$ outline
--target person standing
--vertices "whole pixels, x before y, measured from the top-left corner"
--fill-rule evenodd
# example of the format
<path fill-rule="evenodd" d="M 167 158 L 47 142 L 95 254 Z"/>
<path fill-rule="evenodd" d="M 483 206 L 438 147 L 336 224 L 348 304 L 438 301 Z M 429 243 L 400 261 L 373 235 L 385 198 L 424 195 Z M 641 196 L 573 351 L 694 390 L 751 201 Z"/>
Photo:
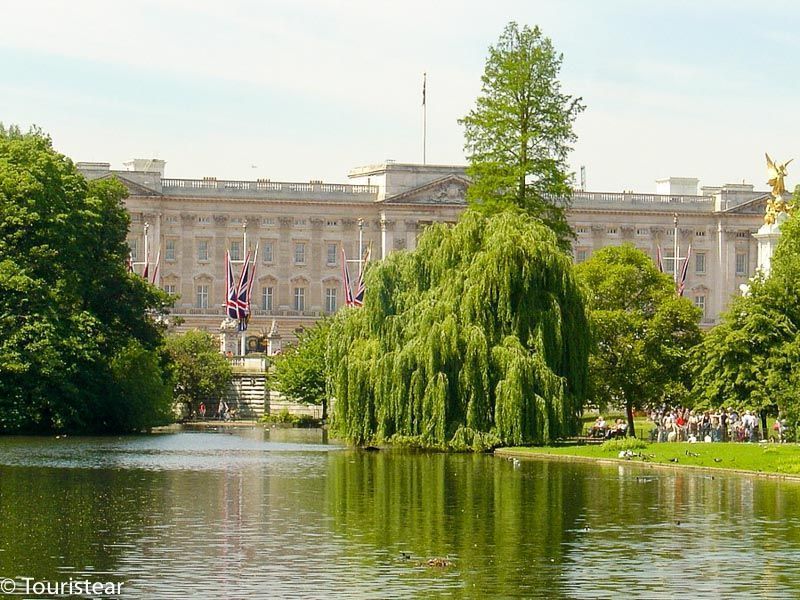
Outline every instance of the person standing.
<path fill-rule="evenodd" d="M 199 406 L 199 413 L 201 420 L 205 420 L 206 411 L 206 407 L 204 403 L 205 402 L 201 402 Z"/>

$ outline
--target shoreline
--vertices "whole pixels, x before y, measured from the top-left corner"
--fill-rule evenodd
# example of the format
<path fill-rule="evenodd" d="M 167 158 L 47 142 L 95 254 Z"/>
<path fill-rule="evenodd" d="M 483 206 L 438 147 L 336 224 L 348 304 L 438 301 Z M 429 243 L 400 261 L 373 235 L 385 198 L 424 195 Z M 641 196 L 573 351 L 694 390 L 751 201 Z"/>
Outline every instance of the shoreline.
<path fill-rule="evenodd" d="M 647 469 L 663 469 L 675 471 L 688 470 L 718 474 L 730 474 L 788 481 L 800 484 L 800 475 L 732 468 L 704 466 L 700 465 L 664 463 L 656 462 L 636 461 L 611 457 L 594 457 L 565 454 L 554 454 L 532 450 L 509 448 L 499 448 L 494 450 L 493 455 L 503 458 L 514 458 L 534 460 L 551 460 L 573 462 L 586 462 L 607 465 L 618 465 L 622 464 Z"/>

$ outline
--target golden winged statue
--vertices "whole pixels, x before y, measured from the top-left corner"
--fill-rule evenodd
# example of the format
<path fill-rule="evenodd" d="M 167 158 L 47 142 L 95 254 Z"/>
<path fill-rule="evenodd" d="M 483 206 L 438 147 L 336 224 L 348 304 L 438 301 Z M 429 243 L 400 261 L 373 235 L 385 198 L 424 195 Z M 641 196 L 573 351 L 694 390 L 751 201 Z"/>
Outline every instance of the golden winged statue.
<path fill-rule="evenodd" d="M 764 220 L 766 224 L 774 224 L 778 214 L 782 212 L 789 212 L 789 208 L 783 196 L 787 192 L 784 181 L 787 176 L 787 166 L 794 159 L 791 159 L 782 164 L 776 163 L 765 152 L 768 174 L 770 178 L 767 183 L 772 187 L 772 192 L 773 198 L 768 200 Z"/>

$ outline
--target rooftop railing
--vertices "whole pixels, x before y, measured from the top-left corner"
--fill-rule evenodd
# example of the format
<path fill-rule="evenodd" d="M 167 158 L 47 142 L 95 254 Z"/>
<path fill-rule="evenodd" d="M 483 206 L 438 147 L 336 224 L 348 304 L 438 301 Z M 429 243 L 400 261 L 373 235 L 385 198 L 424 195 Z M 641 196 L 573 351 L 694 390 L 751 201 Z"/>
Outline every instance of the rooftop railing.
<path fill-rule="evenodd" d="M 276 182 L 264 180 L 250 181 L 228 180 L 220 180 L 212 178 L 196 179 L 179 179 L 161 178 L 162 190 L 167 193 L 171 191 L 195 191 L 212 190 L 218 192 L 235 192 L 239 191 L 254 192 L 299 192 L 329 194 L 358 195 L 377 195 L 379 186 L 366 185 L 284 182 Z"/>
<path fill-rule="evenodd" d="M 571 202 L 573 206 L 607 206 L 611 205 L 626 206 L 633 206 L 640 205 L 655 209 L 681 206 L 682 209 L 707 210 L 714 207 L 714 198 L 709 196 L 685 195 L 671 195 L 627 193 L 594 192 L 576 191 L 572 193 Z"/>

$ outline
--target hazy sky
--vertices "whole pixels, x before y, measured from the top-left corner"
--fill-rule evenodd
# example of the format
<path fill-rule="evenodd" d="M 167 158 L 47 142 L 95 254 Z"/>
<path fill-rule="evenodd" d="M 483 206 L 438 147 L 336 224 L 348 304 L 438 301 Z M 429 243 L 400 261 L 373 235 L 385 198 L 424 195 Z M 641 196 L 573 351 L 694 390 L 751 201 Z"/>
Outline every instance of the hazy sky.
<path fill-rule="evenodd" d="M 111 162 L 114 167 L 133 157 L 157 157 L 167 160 L 167 176 L 302 181 L 314 179 L 343 183 L 351 167 L 389 160 L 422 162 L 421 73 L 427 72 L 428 163 L 463 164 L 463 130 L 456 122 L 475 104 L 487 50 L 510 20 L 541 27 L 564 56 L 561 78 L 565 92 L 583 97 L 587 109 L 575 124 L 579 139 L 570 161 L 575 172 L 585 164 L 589 190 L 653 192 L 655 178 L 692 175 L 708 185 L 746 181 L 766 190 L 765 150 L 777 159 L 800 158 L 800 75 L 800 4 L 789 1 L 639 0 L 402 1 L 265 0 L 261 1 L 143 0 L 132 2 L 81 0 L 2 0 L 4 26 L 0 38 L 0 121 L 25 126 L 35 123 L 51 134 L 58 149 L 76 160 Z M 800 180 L 800 159 L 788 178 L 791 185 Z"/>

